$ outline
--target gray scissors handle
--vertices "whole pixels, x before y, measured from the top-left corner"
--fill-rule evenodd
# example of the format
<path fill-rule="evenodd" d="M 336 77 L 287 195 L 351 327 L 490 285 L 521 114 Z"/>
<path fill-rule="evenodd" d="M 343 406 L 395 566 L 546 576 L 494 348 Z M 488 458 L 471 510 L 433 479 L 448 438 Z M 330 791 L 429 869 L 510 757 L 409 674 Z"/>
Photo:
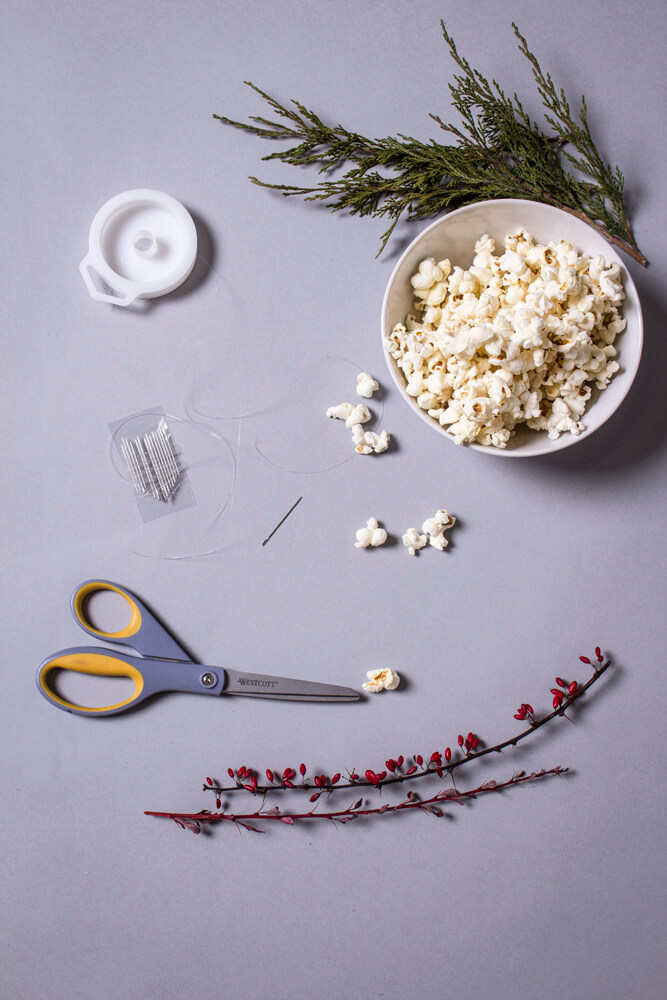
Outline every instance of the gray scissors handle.
<path fill-rule="evenodd" d="M 81 583 L 72 593 L 70 602 L 71 612 L 76 622 L 86 633 L 97 638 L 128 646 L 147 656 L 185 661 L 190 661 L 191 657 L 169 634 L 164 627 L 137 597 L 121 585 L 103 579 L 93 579 Z M 131 617 L 129 624 L 117 632 L 109 632 L 95 628 L 88 619 L 86 612 L 86 601 L 94 592 L 109 591 L 118 594 L 126 600 L 130 607 Z"/>

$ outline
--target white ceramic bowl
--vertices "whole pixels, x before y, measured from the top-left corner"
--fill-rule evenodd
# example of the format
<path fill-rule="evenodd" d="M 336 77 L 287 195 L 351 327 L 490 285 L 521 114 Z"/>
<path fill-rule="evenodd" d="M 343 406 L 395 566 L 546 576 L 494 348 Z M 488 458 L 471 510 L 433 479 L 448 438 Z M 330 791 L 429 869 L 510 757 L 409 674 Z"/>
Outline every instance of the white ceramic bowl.
<path fill-rule="evenodd" d="M 582 419 L 586 429 L 578 435 L 562 434 L 557 440 L 550 440 L 546 431 L 534 431 L 521 426 L 504 449 L 473 444 L 465 446 L 477 451 L 508 457 L 526 457 L 548 454 L 570 446 L 588 437 L 614 413 L 630 389 L 639 365 L 643 341 L 643 320 L 637 291 L 623 261 L 609 243 L 590 226 L 566 212 L 541 203 L 514 199 L 481 202 L 460 208 L 433 222 L 409 245 L 394 268 L 385 293 L 382 309 L 382 340 L 413 310 L 414 298 L 410 279 L 423 259 L 432 257 L 437 260 L 448 258 L 453 266 L 470 267 L 474 253 L 474 244 L 485 232 L 495 240 L 497 251 L 502 248 L 507 235 L 524 228 L 540 243 L 563 240 L 570 242 L 580 251 L 603 256 L 607 262 L 615 261 L 620 265 L 626 297 L 622 312 L 628 326 L 615 340 L 620 368 L 604 391 L 595 390 Z M 391 355 L 385 350 L 389 370 L 403 398 L 413 411 L 439 434 L 454 443 L 452 436 L 407 394 L 404 376 Z"/>

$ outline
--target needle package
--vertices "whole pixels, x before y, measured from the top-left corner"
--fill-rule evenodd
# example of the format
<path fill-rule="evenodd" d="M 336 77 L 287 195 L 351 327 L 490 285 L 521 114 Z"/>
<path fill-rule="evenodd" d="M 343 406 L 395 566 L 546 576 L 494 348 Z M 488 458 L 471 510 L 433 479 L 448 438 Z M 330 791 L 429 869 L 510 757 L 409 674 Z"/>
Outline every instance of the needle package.
<path fill-rule="evenodd" d="M 146 522 L 195 505 L 196 500 L 180 454 L 175 444 L 164 412 L 159 408 L 132 415 L 110 425 L 112 436 L 112 458 L 115 468 L 124 479 L 133 486 L 142 520 Z"/>

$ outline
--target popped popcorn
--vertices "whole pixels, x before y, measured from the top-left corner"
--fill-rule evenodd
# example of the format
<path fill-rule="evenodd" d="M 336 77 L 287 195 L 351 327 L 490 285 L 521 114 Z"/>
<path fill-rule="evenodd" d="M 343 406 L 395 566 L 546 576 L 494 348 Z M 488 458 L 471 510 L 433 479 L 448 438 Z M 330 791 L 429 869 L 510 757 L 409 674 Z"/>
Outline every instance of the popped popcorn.
<path fill-rule="evenodd" d="M 363 372 L 357 376 L 357 386 L 356 390 L 358 395 L 365 398 L 371 398 L 374 392 L 379 391 L 379 384 L 370 374 Z"/>
<path fill-rule="evenodd" d="M 388 536 L 386 530 L 380 527 L 376 518 L 369 518 L 366 523 L 366 527 L 357 530 L 356 535 L 355 548 L 377 547 L 383 545 L 386 541 Z"/>
<path fill-rule="evenodd" d="M 344 420 L 347 428 L 352 430 L 352 440 L 356 451 L 361 454 L 378 454 L 387 451 L 391 439 L 389 434 L 385 429 L 379 433 L 371 431 L 364 431 L 362 425 L 371 419 L 371 412 L 365 404 L 361 403 L 354 405 L 348 402 L 344 402 L 335 406 L 329 407 L 326 412 L 327 417 Z M 361 372 L 357 377 L 357 394 L 368 399 L 379 389 L 379 383 L 367 373 Z"/>
<path fill-rule="evenodd" d="M 365 404 L 359 404 L 353 406 L 345 422 L 347 428 L 352 428 L 358 425 L 365 423 L 371 419 L 371 414 L 368 408 Z"/>
<path fill-rule="evenodd" d="M 352 404 L 345 402 L 328 408 L 326 412 L 327 417 L 338 419 L 347 420 L 352 410 Z"/>
<path fill-rule="evenodd" d="M 497 255 L 494 241 L 486 234 L 476 241 L 473 262 L 467 270 L 432 258 L 422 261 L 411 281 L 415 298 L 415 314 L 395 326 L 384 343 L 405 378 L 407 393 L 460 444 L 473 443 L 504 448 L 520 424 L 546 432 L 551 440 L 563 433 L 579 434 L 585 427 L 581 420 L 594 388 L 604 389 L 619 367 L 614 340 L 627 326 L 619 311 L 625 298 L 619 265 L 581 253 L 564 241 L 542 245 L 523 230 L 505 237 L 503 254 Z"/>
<path fill-rule="evenodd" d="M 357 452 L 361 454 L 382 453 L 388 449 L 390 441 L 390 434 L 385 430 L 379 433 L 368 431 L 364 432 L 362 426 L 358 424 L 352 428 L 352 438 Z"/>
<path fill-rule="evenodd" d="M 403 544 L 408 548 L 408 554 L 415 555 L 418 550 L 424 547 L 428 544 L 428 537 L 426 534 L 418 532 L 416 528 L 410 528 L 402 537 Z"/>
<path fill-rule="evenodd" d="M 377 693 L 383 690 L 394 690 L 399 686 L 400 680 L 399 674 L 395 671 L 388 668 L 368 671 L 366 675 L 368 680 L 362 684 L 363 689 L 371 693 Z"/>
<path fill-rule="evenodd" d="M 422 531 L 428 538 L 430 545 L 442 551 L 448 546 L 449 542 L 445 535 L 445 531 L 452 527 L 456 522 L 456 518 L 443 509 L 437 510 L 434 516 L 425 520 L 422 526 Z"/>
<path fill-rule="evenodd" d="M 326 414 L 329 417 L 344 420 L 347 428 L 351 428 L 356 425 L 364 423 L 371 419 L 371 414 L 368 408 L 365 404 L 359 404 L 355 405 L 348 403 L 342 403 L 327 409 Z"/>

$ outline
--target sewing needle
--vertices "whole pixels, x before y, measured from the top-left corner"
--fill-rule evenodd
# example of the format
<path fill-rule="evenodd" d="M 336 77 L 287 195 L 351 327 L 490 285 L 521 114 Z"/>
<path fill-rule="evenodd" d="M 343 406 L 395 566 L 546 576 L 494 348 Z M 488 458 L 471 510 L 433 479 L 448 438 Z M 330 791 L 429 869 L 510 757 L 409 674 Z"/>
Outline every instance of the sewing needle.
<path fill-rule="evenodd" d="M 296 507 L 299 503 L 303 497 L 299 497 L 297 500 L 278 523 L 262 543 L 262 546 L 267 545 L 266 544 Z"/>

